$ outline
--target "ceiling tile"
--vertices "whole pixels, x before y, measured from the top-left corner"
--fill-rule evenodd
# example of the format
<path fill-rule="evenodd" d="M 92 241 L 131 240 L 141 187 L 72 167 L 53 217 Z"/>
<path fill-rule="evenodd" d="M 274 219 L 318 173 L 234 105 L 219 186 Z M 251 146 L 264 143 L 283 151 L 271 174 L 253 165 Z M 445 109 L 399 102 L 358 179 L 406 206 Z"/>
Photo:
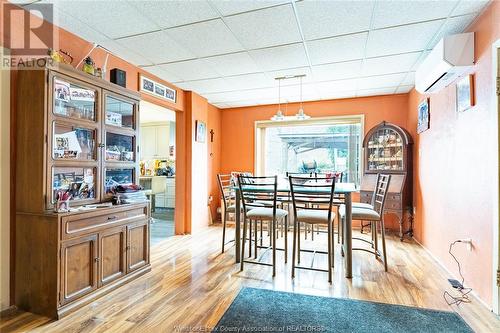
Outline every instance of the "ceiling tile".
<path fill-rule="evenodd" d="M 313 65 L 361 59 L 363 58 L 368 33 L 359 33 L 361 34 L 356 34 L 331 38 L 306 42 L 310 58 Z"/>
<path fill-rule="evenodd" d="M 439 32 L 433 39 L 430 46 L 432 49 L 444 36 L 448 35 L 460 33 L 464 32 L 467 27 L 469 26 L 476 16 L 478 14 L 471 14 L 467 15 L 450 18 L 447 20 L 442 28 Z"/>
<path fill-rule="evenodd" d="M 419 58 L 415 64 L 412 68 L 412 70 L 416 70 L 419 66 L 425 59 L 429 54 L 431 52 L 427 50 L 422 52 Z"/>
<path fill-rule="evenodd" d="M 299 18 L 304 36 L 307 40 L 327 37 L 369 30 L 373 7 L 373 2 L 365 1 L 301 1 L 296 4 Z"/>
<path fill-rule="evenodd" d="M 148 67 L 143 67 L 144 70 L 166 81 L 171 82 L 177 82 L 182 81 L 180 78 L 165 70 L 158 66 L 152 66 Z"/>
<path fill-rule="evenodd" d="M 180 45 L 161 31 L 138 35 L 117 40 L 119 43 L 125 46 L 132 46 L 140 54 L 157 64 L 162 63 L 179 61 L 183 60 L 192 59 L 196 57 L 194 54 Z"/>
<path fill-rule="evenodd" d="M 89 1 L 57 1 L 56 6 L 65 13 L 81 21 L 110 38 L 118 38 L 158 30 L 158 26 L 148 18 L 137 12 L 137 9 L 128 3 L 123 1 L 93 1 L 90 6 Z"/>
<path fill-rule="evenodd" d="M 391 56 L 378 57 L 374 58 L 368 58 L 364 60 L 363 71 L 363 76 L 369 76 L 386 74 L 403 72 L 408 71 L 412 68 L 419 58 L 422 52 L 412 52 L 414 53 L 409 53 Z"/>
<path fill-rule="evenodd" d="M 254 74 L 249 74 L 225 77 L 225 79 L 229 85 L 230 89 L 227 89 L 231 91 L 241 90 L 245 90 L 259 88 L 272 87 L 274 84 L 274 82 L 268 78 L 265 74 L 261 73 L 252 73 Z"/>
<path fill-rule="evenodd" d="M 313 66 L 312 69 L 315 81 L 328 81 L 359 77 L 362 66 L 362 60 L 355 60 L 357 61 L 352 61 L 321 65 Z"/>
<path fill-rule="evenodd" d="M 171 0 L 167 1 L 130 1 L 131 4 L 136 7 L 138 11 L 142 13 L 162 28 L 168 28 L 216 18 L 219 16 L 216 10 L 214 10 L 208 2 L 204 0 L 189 1 L 181 0 Z"/>
<path fill-rule="evenodd" d="M 220 77 L 220 75 L 210 67 L 207 63 L 199 59 L 195 59 L 197 60 L 192 60 L 172 63 L 168 64 L 160 65 L 159 67 L 169 72 L 178 77 L 184 81 L 197 80 Z"/>
<path fill-rule="evenodd" d="M 138 54 L 134 51 L 126 47 L 113 40 L 109 39 L 109 40 L 102 41 L 98 44 L 108 50 L 113 54 L 133 64 L 139 66 L 150 65 L 154 64 L 148 59 L 143 56 Z"/>
<path fill-rule="evenodd" d="M 169 36 L 171 37 L 181 45 L 190 50 L 198 57 L 204 57 L 234 52 L 243 51 L 243 48 L 230 31 L 220 19 L 214 20 L 173 28 L 166 30 Z"/>
<path fill-rule="evenodd" d="M 285 3 L 290 1 L 282 0 L 270 0 L 248 1 L 238 1 L 216 0 L 210 0 L 211 3 L 218 9 L 221 14 L 225 16 L 264 8 L 281 4 Z"/>
<path fill-rule="evenodd" d="M 408 25 L 391 28 L 370 31 L 367 46 L 367 57 L 371 57 L 403 53 L 412 52 L 426 49 L 427 46 L 431 40 L 445 21 L 446 20 L 436 20 L 427 22 Z"/>
<path fill-rule="evenodd" d="M 400 85 L 400 84 L 406 76 L 406 73 L 401 73 L 399 74 L 395 74 L 375 76 L 360 78 L 358 80 L 358 89 L 362 90 L 371 89 L 385 88 L 390 87 L 396 87 Z"/>
<path fill-rule="evenodd" d="M 413 86 L 415 83 L 415 72 L 408 72 L 406 77 L 401 83 L 401 85 L 409 85 Z"/>
<path fill-rule="evenodd" d="M 203 59 L 208 63 L 214 68 L 221 74 L 225 76 L 237 75 L 241 74 L 254 73 L 259 71 L 259 69 L 252 58 L 245 52 L 239 52 L 241 53 L 236 53 L 225 55 L 210 57 Z"/>
<path fill-rule="evenodd" d="M 182 89 L 187 90 L 194 91 L 199 94 L 211 93 L 231 90 L 230 85 L 222 78 L 214 78 L 214 79 L 191 81 L 179 83 L 178 84 Z"/>
<path fill-rule="evenodd" d="M 339 80 L 322 82 L 314 84 L 321 96 L 323 99 L 325 95 L 329 98 L 337 93 L 344 91 L 355 91 L 357 86 L 357 79 L 348 79 L 344 80 Z"/>
<path fill-rule="evenodd" d="M 290 68 L 307 66 L 308 62 L 304 48 L 303 43 L 295 44 L 277 47 L 249 51 L 250 55 L 258 65 L 262 71 L 270 71 Z"/>
<path fill-rule="evenodd" d="M 391 0 L 377 1 L 375 8 L 372 28 L 375 29 L 424 21 L 442 18 L 446 18 L 451 12 L 456 5 L 458 1 L 429 0 L 411 1 Z"/>
<path fill-rule="evenodd" d="M 480 12 L 484 9 L 484 7 L 490 3 L 490 1 L 476 0 L 462 0 L 455 9 L 452 14 L 453 16 L 462 15 Z"/>
<path fill-rule="evenodd" d="M 295 17 L 293 9 L 291 5 L 285 5 L 249 12 L 224 18 L 231 30 L 244 47 L 251 49 L 267 47 L 292 43 L 301 41 L 301 37 Z"/>
<path fill-rule="evenodd" d="M 395 93 L 407 93 L 411 91 L 413 89 L 414 85 L 402 85 L 397 88 Z"/>
<path fill-rule="evenodd" d="M 349 91 L 337 91 L 331 90 L 329 91 L 325 91 L 321 92 L 321 99 L 324 100 L 336 99 L 347 98 L 351 98 L 356 96 L 356 92 L 355 90 Z"/>
<path fill-rule="evenodd" d="M 396 87 L 390 87 L 386 88 L 382 88 L 368 89 L 358 90 L 356 94 L 357 97 L 374 96 L 383 95 L 394 94 Z"/>

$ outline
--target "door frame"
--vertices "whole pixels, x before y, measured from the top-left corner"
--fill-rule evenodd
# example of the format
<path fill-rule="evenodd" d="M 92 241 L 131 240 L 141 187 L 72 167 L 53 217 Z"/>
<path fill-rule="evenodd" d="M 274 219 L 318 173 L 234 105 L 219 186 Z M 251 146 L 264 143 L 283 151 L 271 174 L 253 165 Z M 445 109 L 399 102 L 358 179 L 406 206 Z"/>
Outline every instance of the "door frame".
<path fill-rule="evenodd" d="M 493 231 L 493 263 L 492 282 L 493 286 L 492 309 L 495 314 L 500 315 L 500 287 L 497 283 L 497 272 L 500 272 L 500 215 L 499 211 L 500 199 L 500 167 L 496 175 L 497 186 L 494 195 L 494 203 L 495 201 L 493 216 L 494 216 Z M 492 92 L 492 104 L 496 111 L 495 116 L 497 117 L 496 122 L 497 147 L 496 164 L 499 165 L 500 145 L 500 119 L 499 115 L 500 109 L 500 96 L 496 95 L 497 85 L 497 77 L 500 77 L 500 39 L 492 44 L 493 71 L 492 72 L 493 87 Z"/>

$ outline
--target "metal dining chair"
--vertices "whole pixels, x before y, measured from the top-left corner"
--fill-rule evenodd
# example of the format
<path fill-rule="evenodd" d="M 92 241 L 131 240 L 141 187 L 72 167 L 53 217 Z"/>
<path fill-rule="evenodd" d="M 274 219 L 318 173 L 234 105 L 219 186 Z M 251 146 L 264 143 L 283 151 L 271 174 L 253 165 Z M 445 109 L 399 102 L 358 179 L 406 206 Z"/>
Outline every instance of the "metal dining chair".
<path fill-rule="evenodd" d="M 241 252 L 241 272 L 244 268 L 244 263 L 258 264 L 261 265 L 272 266 L 273 278 L 276 274 L 276 250 L 284 250 L 286 264 L 288 244 L 287 233 L 285 233 L 285 244 L 284 249 L 278 249 L 276 245 L 277 222 L 283 218 L 286 230 L 288 226 L 287 218 L 288 212 L 277 207 L 277 176 L 267 177 L 256 177 L 252 176 L 238 175 L 238 184 L 242 201 L 244 215 L 243 234 Z M 270 221 L 271 233 L 271 239 L 270 246 L 266 247 L 262 245 L 259 246 L 257 236 L 258 229 L 257 221 Z M 254 260 L 249 260 L 245 259 L 245 245 L 248 226 L 250 223 L 250 240 L 249 247 L 251 250 L 252 242 L 251 234 L 252 232 L 252 221 L 253 223 L 255 237 L 254 244 Z M 272 249 L 272 263 L 262 262 L 258 259 L 258 248 Z M 261 225 L 261 235 L 262 233 L 262 223 Z"/>
<path fill-rule="evenodd" d="M 373 207 L 374 208 L 352 207 L 352 220 L 369 221 L 371 226 L 372 233 L 372 237 L 371 241 L 358 237 L 352 237 L 354 239 L 369 243 L 374 250 L 363 248 L 354 248 L 351 250 L 360 250 L 374 254 L 376 258 L 382 258 L 385 271 L 387 271 L 387 264 L 386 243 L 385 239 L 384 208 L 391 178 L 391 175 L 387 174 L 378 174 L 376 188 L 374 192 Z M 378 224 L 380 224 L 382 243 L 382 254 L 378 249 Z M 345 206 L 341 206 L 340 213 L 343 225 L 345 226 Z"/>
<path fill-rule="evenodd" d="M 334 236 L 333 225 L 335 214 L 332 210 L 333 206 L 335 183 L 335 178 L 331 179 L 323 178 L 316 178 L 316 182 L 310 179 L 290 176 L 289 180 L 294 212 L 294 228 L 292 262 L 292 278 L 295 278 L 295 268 L 328 272 L 328 281 L 332 283 L 332 268 L 334 265 L 334 257 L 333 240 Z M 300 230 L 298 227 L 300 222 L 316 225 L 322 225 L 327 227 L 328 247 L 327 251 L 317 251 L 300 248 Z M 300 263 L 300 256 L 301 252 L 312 252 L 314 257 L 315 253 L 328 254 L 328 269 L 321 269 L 296 265 Z M 296 261 L 296 254 L 297 256 L 297 264 Z"/>
<path fill-rule="evenodd" d="M 232 179 L 233 179 L 231 174 L 218 174 L 217 176 L 218 184 L 221 195 L 223 207 L 223 210 L 221 215 L 223 227 L 222 244 L 222 253 L 224 253 L 225 247 L 228 244 L 234 241 L 234 239 L 226 243 L 225 240 L 226 230 L 226 226 L 228 214 L 232 213 L 236 213 L 236 207 L 234 203 L 235 197 L 235 192 L 233 189 L 234 185 Z"/>

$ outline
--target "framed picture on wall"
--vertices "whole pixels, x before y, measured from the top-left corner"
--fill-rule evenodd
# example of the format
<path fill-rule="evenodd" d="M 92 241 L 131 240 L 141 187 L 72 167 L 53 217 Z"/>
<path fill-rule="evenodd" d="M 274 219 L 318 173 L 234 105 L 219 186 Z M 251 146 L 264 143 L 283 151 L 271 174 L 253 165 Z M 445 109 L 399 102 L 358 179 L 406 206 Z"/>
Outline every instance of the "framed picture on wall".
<path fill-rule="evenodd" d="M 197 142 L 204 143 L 206 139 L 206 125 L 203 121 L 197 120 L 196 119 L 195 126 L 195 141 Z"/>
<path fill-rule="evenodd" d="M 461 112 L 465 111 L 473 106 L 474 106 L 474 75 L 467 75 L 459 80 L 456 85 L 456 106 L 457 112 Z"/>
<path fill-rule="evenodd" d="M 419 134 L 425 131 L 430 128 L 430 112 L 429 108 L 430 100 L 429 98 L 426 98 L 419 104 L 418 109 L 418 114 L 417 133 L 420 133 Z"/>

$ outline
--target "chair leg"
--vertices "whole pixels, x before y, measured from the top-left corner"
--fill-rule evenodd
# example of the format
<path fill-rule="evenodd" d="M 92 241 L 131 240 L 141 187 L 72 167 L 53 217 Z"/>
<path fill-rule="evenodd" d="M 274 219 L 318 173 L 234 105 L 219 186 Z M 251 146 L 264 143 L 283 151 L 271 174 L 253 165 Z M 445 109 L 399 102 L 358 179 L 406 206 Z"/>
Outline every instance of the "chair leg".
<path fill-rule="evenodd" d="M 300 252 L 300 225 L 301 223 L 299 221 L 298 225 L 298 229 L 297 244 L 297 263 L 300 264 L 301 253 Z M 306 234 L 307 232 L 306 227 L 304 223 L 302 223 L 304 226 L 304 230 Z"/>
<path fill-rule="evenodd" d="M 151 205 L 152 203 L 151 211 L 154 212 L 155 212 L 155 208 L 156 204 L 155 194 L 151 194 Z"/>
<path fill-rule="evenodd" d="M 264 221 L 260 220 L 260 244 L 262 247 L 263 243 L 263 222 Z"/>
<path fill-rule="evenodd" d="M 328 282 L 331 283 L 332 283 L 332 248 L 333 244 L 332 243 L 331 234 L 333 233 L 332 228 L 332 223 L 328 223 L 328 268 Z"/>
<path fill-rule="evenodd" d="M 275 277 L 276 275 L 276 239 L 277 233 L 276 218 L 275 215 L 272 222 L 273 226 L 273 235 L 272 254 L 273 257 L 272 262 L 272 267 L 273 271 L 272 276 Z"/>
<path fill-rule="evenodd" d="M 297 246 L 297 239 L 300 238 L 300 233 L 298 233 L 299 224 L 298 224 L 296 219 L 294 219 L 293 237 L 292 252 L 292 280 L 295 276 L 295 267 L 296 263 L 295 258 L 296 260 Z"/>
<path fill-rule="evenodd" d="M 381 229 L 382 245 L 383 254 L 384 268 L 387 273 L 388 268 L 387 265 L 386 247 L 385 236 L 385 229 L 384 218 L 382 217 L 380 221 L 381 225 Z"/>
<path fill-rule="evenodd" d="M 226 224 L 226 214 L 224 213 L 222 217 L 223 219 L 223 227 L 222 244 L 222 253 L 224 253 L 225 243 Z"/>
<path fill-rule="evenodd" d="M 341 226 L 340 220 L 340 216 L 337 214 L 336 218 L 337 222 L 337 242 L 339 245 L 340 241 L 341 235 L 341 231 L 340 224 Z"/>
<path fill-rule="evenodd" d="M 307 239 L 308 228 L 308 224 L 306 223 L 302 223 L 302 224 L 304 227 L 305 235 L 304 239 Z"/>
<path fill-rule="evenodd" d="M 253 239 L 252 234 L 252 230 L 253 220 L 250 219 L 249 222 L 249 229 L 248 227 L 249 235 L 249 250 L 249 258 L 253 257 L 252 256 L 252 241 Z"/>
<path fill-rule="evenodd" d="M 288 218 L 286 215 L 284 218 L 285 233 L 284 236 L 284 243 L 285 241 L 284 250 L 285 257 L 284 260 L 285 264 L 287 263 L 288 251 Z"/>
<path fill-rule="evenodd" d="M 240 271 L 243 271 L 244 267 L 245 251 L 245 244 L 247 236 L 246 237 L 247 227 L 247 220 L 245 215 L 244 219 L 243 228 L 242 236 L 243 235 L 242 239 L 241 254 L 240 267 Z"/>
<path fill-rule="evenodd" d="M 311 224 L 311 239 L 313 242 L 314 238 L 314 224 Z"/>
<path fill-rule="evenodd" d="M 378 258 L 378 233 L 377 222 L 374 221 L 372 226 L 372 230 L 371 230 L 374 241 L 374 245 L 375 257 Z"/>
<path fill-rule="evenodd" d="M 334 221 L 332 221 L 332 227 L 331 234 L 329 235 L 331 239 L 331 256 L 332 260 L 331 263 L 332 268 L 334 267 L 335 263 L 335 245 L 334 238 L 335 233 L 334 230 Z"/>
<path fill-rule="evenodd" d="M 254 258 L 257 259 L 257 255 L 258 241 L 258 222 L 256 219 L 254 222 L 254 239 L 255 237 L 254 246 Z"/>

